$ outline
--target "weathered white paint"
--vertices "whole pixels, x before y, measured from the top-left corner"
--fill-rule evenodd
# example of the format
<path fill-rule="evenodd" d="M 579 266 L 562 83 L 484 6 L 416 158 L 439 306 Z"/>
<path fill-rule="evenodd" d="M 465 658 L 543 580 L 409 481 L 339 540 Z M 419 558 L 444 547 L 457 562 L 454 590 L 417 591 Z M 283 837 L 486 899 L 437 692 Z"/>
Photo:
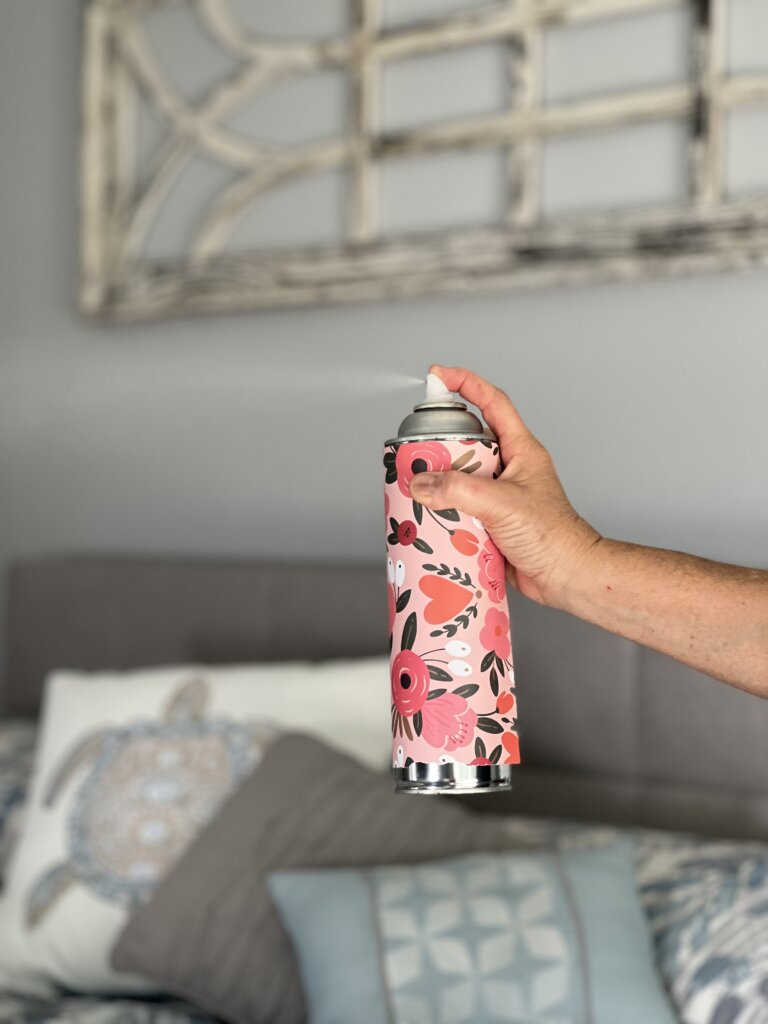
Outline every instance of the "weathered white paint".
<path fill-rule="evenodd" d="M 768 202 L 732 203 L 722 198 L 724 111 L 768 99 L 768 76 L 725 78 L 726 0 L 508 0 L 426 24 L 379 31 L 379 0 L 355 0 L 350 36 L 336 41 L 276 42 L 241 33 L 226 2 L 195 0 L 201 18 L 215 39 L 241 62 L 241 69 L 194 107 L 175 90 L 139 29 L 137 17 L 150 5 L 194 0 L 89 0 L 85 18 L 83 91 L 81 307 L 90 314 L 117 320 L 197 312 L 314 304 L 523 286 L 739 267 L 767 262 Z M 690 190 L 682 208 L 539 223 L 539 152 L 541 139 L 670 118 L 690 121 Z M 686 1 L 695 7 L 690 81 L 557 105 L 540 104 L 541 33 L 544 27 L 679 6 Z M 499 146 L 509 152 L 508 203 L 502 227 L 387 241 L 378 238 L 376 173 L 379 161 L 401 156 Z M 490 41 L 506 45 L 510 77 L 509 105 L 498 113 L 390 133 L 376 130 L 377 74 L 382 62 Z M 260 195 L 297 177 L 335 168 L 348 169 L 347 242 L 342 246 L 228 257 L 223 250 L 243 217 Z M 257 143 L 227 130 L 223 121 L 238 105 L 284 76 L 330 68 L 348 70 L 352 97 L 348 132 L 341 137 L 288 148 Z M 158 211 L 187 162 L 200 151 L 240 171 L 238 178 L 220 194 L 197 232 L 185 261 L 155 266 L 141 259 L 142 248 Z M 169 123 L 169 136 L 145 185 L 139 190 L 133 177 L 135 93 L 139 88 Z"/>

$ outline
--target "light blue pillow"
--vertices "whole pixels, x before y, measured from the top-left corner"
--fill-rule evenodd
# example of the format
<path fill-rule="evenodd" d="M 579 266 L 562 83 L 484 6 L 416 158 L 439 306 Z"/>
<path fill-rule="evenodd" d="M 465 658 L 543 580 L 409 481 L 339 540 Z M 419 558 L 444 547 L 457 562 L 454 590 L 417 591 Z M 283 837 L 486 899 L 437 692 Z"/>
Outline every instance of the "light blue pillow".
<path fill-rule="evenodd" d="M 513 852 L 500 854 L 475 854 L 418 865 L 359 869 L 278 872 L 269 877 L 270 889 L 296 950 L 312 1024 L 492 1024 L 675 1024 L 654 969 L 649 936 L 635 888 L 631 843 L 620 842 L 598 850 Z"/>

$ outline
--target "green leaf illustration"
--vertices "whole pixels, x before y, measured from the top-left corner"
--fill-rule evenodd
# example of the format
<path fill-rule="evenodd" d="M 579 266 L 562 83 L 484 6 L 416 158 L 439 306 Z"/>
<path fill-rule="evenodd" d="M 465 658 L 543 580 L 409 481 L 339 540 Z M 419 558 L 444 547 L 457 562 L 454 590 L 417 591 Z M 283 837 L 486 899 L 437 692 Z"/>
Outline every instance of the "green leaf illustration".
<path fill-rule="evenodd" d="M 413 546 L 419 551 L 425 554 L 433 554 L 433 548 L 425 541 L 421 538 L 417 538 L 414 542 Z"/>
<path fill-rule="evenodd" d="M 428 700 L 431 700 L 443 695 L 447 692 L 445 688 L 437 688 L 439 689 L 430 690 L 427 697 Z"/>
<path fill-rule="evenodd" d="M 503 732 L 503 726 L 496 720 L 486 716 L 478 717 L 477 724 L 477 728 L 478 728 L 485 732 L 497 734 Z"/>
<path fill-rule="evenodd" d="M 448 672 L 437 666 L 433 665 L 429 665 L 428 668 L 430 677 L 436 681 L 453 682 L 453 678 Z"/>
<path fill-rule="evenodd" d="M 413 500 L 413 509 L 414 517 L 418 525 L 421 525 L 423 520 L 423 508 L 422 504 L 415 500 Z"/>
<path fill-rule="evenodd" d="M 435 510 L 435 514 L 447 520 L 454 522 L 460 521 L 460 517 L 458 511 L 455 509 L 444 509 L 442 510 Z"/>
<path fill-rule="evenodd" d="M 409 589 L 402 592 L 398 598 L 396 604 L 396 610 L 398 613 L 403 611 L 406 607 L 409 601 L 411 594 L 411 590 Z"/>
<path fill-rule="evenodd" d="M 465 684 L 451 691 L 456 695 L 465 698 L 467 698 L 475 694 L 479 689 L 479 684 Z"/>
<path fill-rule="evenodd" d="M 489 756 L 489 760 L 494 764 L 498 763 L 500 759 L 502 751 L 502 745 L 497 745 L 492 751 Z"/>
<path fill-rule="evenodd" d="M 481 672 L 487 672 L 492 665 L 495 657 L 495 653 L 493 651 L 489 651 L 484 657 L 481 663 Z"/>
<path fill-rule="evenodd" d="M 423 720 L 421 710 L 413 716 L 413 727 L 415 732 L 417 736 L 420 736 L 422 732 Z"/>
<path fill-rule="evenodd" d="M 486 748 L 483 739 L 480 737 L 476 737 L 474 749 L 475 751 L 475 756 L 479 758 L 486 758 Z"/>
<path fill-rule="evenodd" d="M 491 669 L 490 676 L 489 675 L 490 685 L 494 696 L 498 696 L 499 692 L 499 683 L 498 676 L 495 669 Z"/>
<path fill-rule="evenodd" d="M 414 611 L 407 618 L 403 629 L 401 647 L 404 650 L 411 650 L 416 639 L 417 627 L 417 617 Z"/>

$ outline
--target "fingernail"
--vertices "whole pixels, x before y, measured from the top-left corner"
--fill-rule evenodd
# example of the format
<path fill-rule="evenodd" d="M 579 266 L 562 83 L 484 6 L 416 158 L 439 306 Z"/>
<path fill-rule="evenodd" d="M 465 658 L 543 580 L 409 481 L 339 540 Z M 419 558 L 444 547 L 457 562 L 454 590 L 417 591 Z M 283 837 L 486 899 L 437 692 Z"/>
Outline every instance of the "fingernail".
<path fill-rule="evenodd" d="M 413 496 L 421 496 L 426 498 L 436 491 L 439 484 L 439 479 L 440 475 L 435 473 L 419 473 L 414 476 L 410 482 L 410 491 Z"/>

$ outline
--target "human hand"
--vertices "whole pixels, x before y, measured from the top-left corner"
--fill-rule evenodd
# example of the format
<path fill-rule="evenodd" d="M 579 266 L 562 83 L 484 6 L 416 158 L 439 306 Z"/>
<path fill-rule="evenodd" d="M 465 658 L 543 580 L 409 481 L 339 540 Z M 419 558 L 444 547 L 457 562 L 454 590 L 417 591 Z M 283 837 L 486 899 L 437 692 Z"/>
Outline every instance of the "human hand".
<path fill-rule="evenodd" d="M 478 407 L 498 439 L 504 468 L 497 480 L 471 475 L 459 471 L 421 473 L 413 477 L 410 486 L 412 497 L 429 508 L 438 509 L 454 507 L 481 520 L 507 561 L 507 580 L 526 597 L 546 605 L 561 606 L 574 575 L 581 571 L 592 549 L 602 538 L 572 507 L 560 482 L 548 451 L 528 430 L 506 393 L 466 369 L 433 365 L 429 371 L 438 375 L 446 386 Z"/>

